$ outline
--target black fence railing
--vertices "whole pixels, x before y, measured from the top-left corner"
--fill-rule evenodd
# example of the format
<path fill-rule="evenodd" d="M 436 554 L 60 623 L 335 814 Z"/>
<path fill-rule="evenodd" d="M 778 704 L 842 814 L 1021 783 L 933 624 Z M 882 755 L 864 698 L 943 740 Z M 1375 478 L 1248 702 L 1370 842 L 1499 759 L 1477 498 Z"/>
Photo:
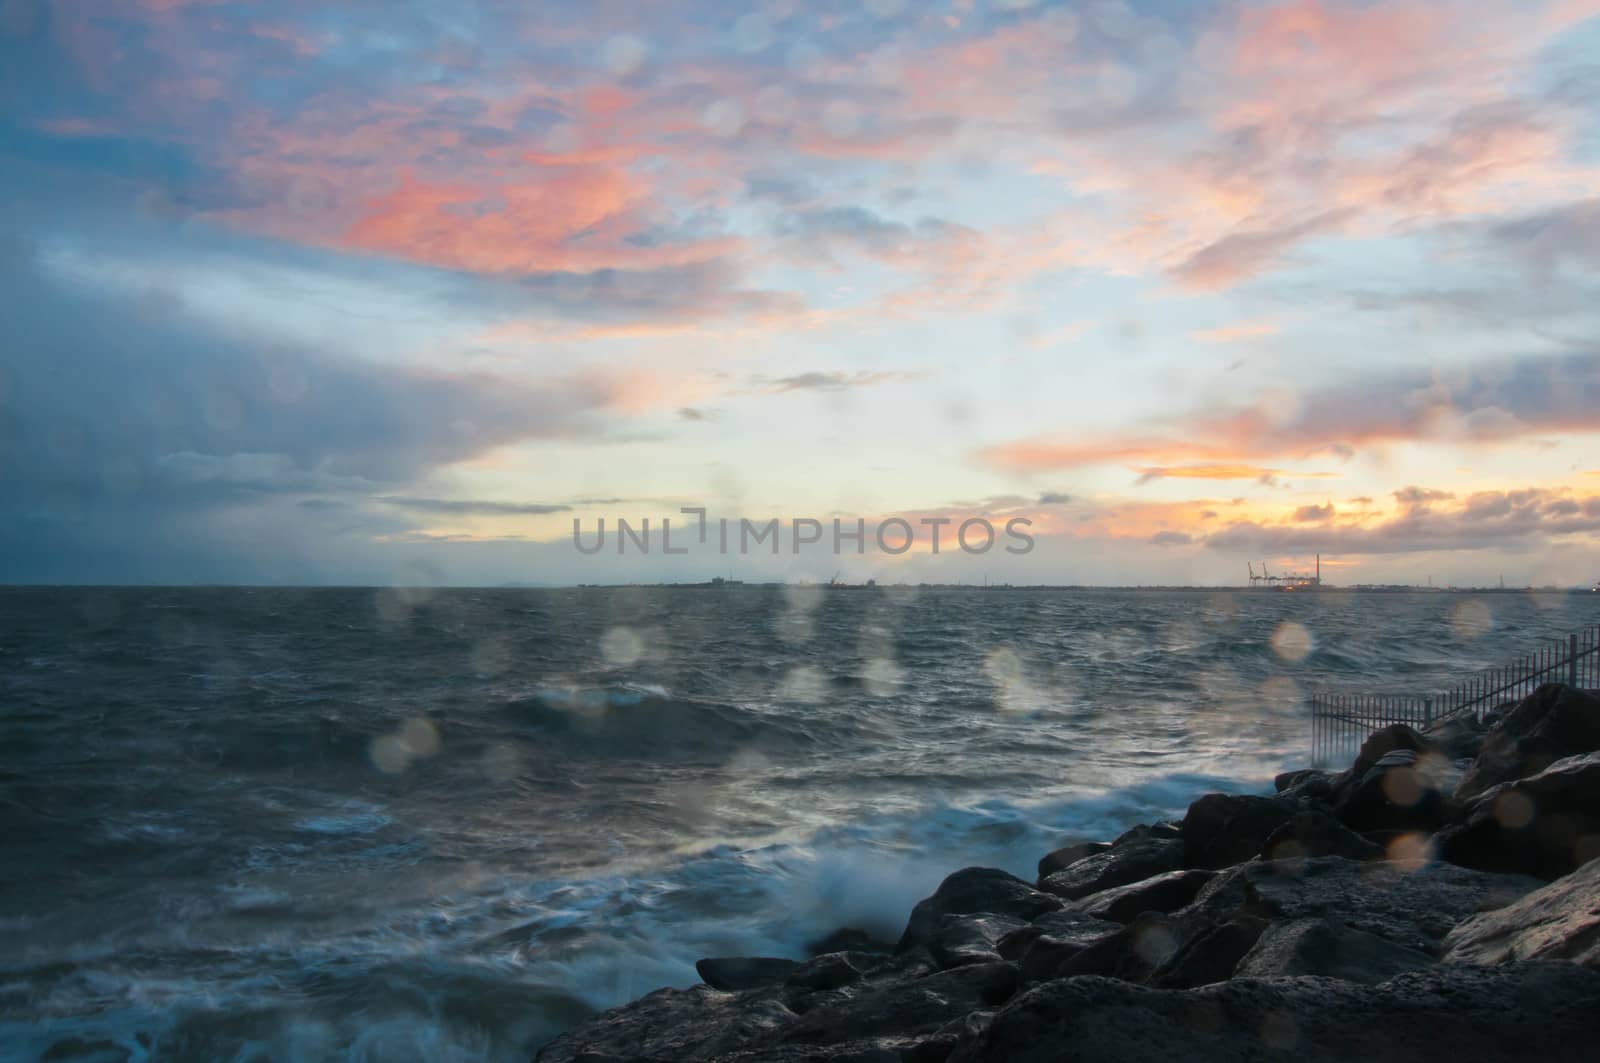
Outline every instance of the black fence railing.
<path fill-rule="evenodd" d="M 1546 682 L 1559 682 L 1590 689 L 1600 688 L 1600 627 L 1590 627 L 1560 639 L 1552 639 L 1508 664 L 1485 670 L 1441 694 L 1424 696 L 1314 693 L 1310 699 L 1312 715 L 1312 762 L 1321 767 L 1348 761 L 1373 731 L 1397 722 L 1421 728 L 1447 717 L 1468 714 L 1478 717 L 1500 705 L 1522 699 Z"/>

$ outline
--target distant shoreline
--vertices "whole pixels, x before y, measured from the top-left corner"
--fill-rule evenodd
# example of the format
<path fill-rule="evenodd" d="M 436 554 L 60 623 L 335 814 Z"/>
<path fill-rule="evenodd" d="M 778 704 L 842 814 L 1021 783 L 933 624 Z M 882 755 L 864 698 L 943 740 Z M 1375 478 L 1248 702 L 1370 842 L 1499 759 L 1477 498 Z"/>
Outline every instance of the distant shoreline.
<path fill-rule="evenodd" d="M 1554 594 L 1591 594 L 1594 589 L 1581 586 L 1541 586 L 1505 587 L 1378 585 L 1325 585 L 1318 588 L 1257 588 L 1235 585 L 1135 585 L 926 583 L 830 584 L 818 582 L 740 581 L 720 584 L 699 582 L 616 583 L 516 583 L 437 585 L 395 584 L 281 584 L 277 583 L 99 584 L 0 583 L 0 590 L 118 590 L 391 590 L 458 591 L 664 589 L 701 589 L 725 592 L 741 590 L 804 587 L 843 591 L 891 590 L 1029 591 L 1184 593 L 1236 593 L 1248 595 L 1385 594 L 1466 594 L 1477 595 Z"/>

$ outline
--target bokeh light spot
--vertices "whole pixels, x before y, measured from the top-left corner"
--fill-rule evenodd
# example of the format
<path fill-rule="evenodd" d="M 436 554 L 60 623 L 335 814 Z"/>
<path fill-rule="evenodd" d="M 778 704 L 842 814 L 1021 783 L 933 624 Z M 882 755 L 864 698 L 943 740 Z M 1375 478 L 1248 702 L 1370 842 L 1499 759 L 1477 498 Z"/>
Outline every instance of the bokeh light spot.
<path fill-rule="evenodd" d="M 1492 807 L 1492 814 L 1497 823 L 1502 827 L 1509 830 L 1522 830 L 1532 823 L 1535 816 L 1535 807 L 1533 802 L 1527 795 L 1515 790 L 1507 790 L 1496 798 Z"/>
<path fill-rule="evenodd" d="M 874 697 L 888 697 L 893 695 L 899 688 L 903 680 L 903 670 L 892 660 L 880 657 L 868 661 L 863 673 L 864 684 L 868 692 Z"/>
<path fill-rule="evenodd" d="M 1413 832 L 1400 835 L 1390 841 L 1386 848 L 1386 858 L 1393 865 L 1405 871 L 1414 871 L 1428 863 L 1432 856 L 1430 840 L 1427 835 Z"/>
<path fill-rule="evenodd" d="M 603 635 L 600 641 L 600 652 L 607 666 L 614 668 L 628 667 L 638 662 L 643 654 L 643 641 L 633 629 L 623 626 L 609 628 Z"/>
<path fill-rule="evenodd" d="M 1465 639 L 1474 639 L 1488 633 L 1493 625 L 1492 613 L 1486 603 L 1477 599 L 1468 599 L 1457 604 L 1452 610 L 1450 620 L 1453 630 L 1458 637 Z"/>
<path fill-rule="evenodd" d="M 1270 644 L 1273 651 L 1281 659 L 1292 662 L 1299 662 L 1310 654 L 1314 646 L 1314 640 L 1309 630 L 1303 625 L 1294 621 L 1283 621 L 1271 635 Z"/>

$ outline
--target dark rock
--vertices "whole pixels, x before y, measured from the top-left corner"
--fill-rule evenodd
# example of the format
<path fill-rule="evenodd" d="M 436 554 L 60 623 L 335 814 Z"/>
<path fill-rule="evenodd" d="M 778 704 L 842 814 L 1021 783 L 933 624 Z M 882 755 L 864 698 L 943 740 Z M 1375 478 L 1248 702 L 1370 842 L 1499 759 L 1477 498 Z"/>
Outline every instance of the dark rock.
<path fill-rule="evenodd" d="M 1440 748 L 1449 759 L 1456 762 L 1475 759 L 1480 752 L 1492 725 L 1486 720 L 1480 720 L 1474 713 L 1449 716 L 1424 729 L 1422 733 L 1427 740 Z"/>
<path fill-rule="evenodd" d="M 997 950 L 997 942 L 1007 934 L 1028 925 L 1025 921 L 1009 916 L 986 914 L 971 915 L 945 915 L 938 924 L 928 945 L 935 962 L 943 969 L 975 963 L 990 963 L 1002 959 Z"/>
<path fill-rule="evenodd" d="M 998 1011 L 981 1035 L 960 1044 L 949 1063 L 1049 1063 L 1069 1059 L 1077 1063 L 1108 1063 L 1179 1058 L 1189 1061 L 1277 1060 L 1309 1063 L 1360 1060 L 1376 1063 L 1438 1063 L 1536 1059 L 1550 1063 L 1593 1059 L 1595 1037 L 1600 1035 L 1600 976 L 1570 964 L 1536 963 L 1483 969 L 1441 965 L 1405 974 L 1376 987 L 1326 978 L 1237 979 L 1190 991 L 1151 989 L 1105 978 L 1061 979 L 1030 989 Z"/>
<path fill-rule="evenodd" d="M 961 1042 L 973 1040 L 984 1032 L 993 1016 L 993 1011 L 982 1010 L 970 1013 L 945 1025 L 924 1040 L 909 1045 L 901 1049 L 898 1063 L 945 1063 L 951 1053 Z"/>
<path fill-rule="evenodd" d="M 1039 882 L 1039 889 L 1059 897 L 1074 900 L 1108 889 L 1141 881 L 1182 867 L 1183 841 L 1176 839 L 1144 838 L 1134 840 L 1079 860 L 1065 869 L 1053 873 Z"/>
<path fill-rule="evenodd" d="M 1420 753 L 1409 749 L 1397 748 L 1383 755 L 1362 775 L 1353 779 L 1341 792 L 1335 804 L 1335 813 L 1341 822 L 1357 831 L 1433 832 L 1444 824 L 1452 811 L 1448 793 L 1454 788 L 1454 771 L 1442 754 L 1435 752 Z"/>
<path fill-rule="evenodd" d="M 726 958 L 702 958 L 696 962 L 696 971 L 707 985 L 723 991 L 738 991 L 782 982 L 800 965 L 794 960 L 766 957 L 730 957 Z"/>
<path fill-rule="evenodd" d="M 1111 843 L 1113 847 L 1131 842 L 1152 839 L 1168 840 L 1182 837 L 1180 824 L 1169 822 L 1161 822 L 1154 824 L 1140 824 L 1126 830 Z"/>
<path fill-rule="evenodd" d="M 1480 754 L 1456 788 L 1456 798 L 1473 797 L 1498 784 L 1534 775 L 1562 758 L 1600 751 L 1600 698 L 1564 684 L 1545 684 L 1505 714 L 1484 739 Z"/>
<path fill-rule="evenodd" d="M 864 971 L 854 963 L 848 953 L 840 952 L 816 957 L 796 967 L 785 980 L 785 985 L 790 988 L 813 992 L 834 990 L 860 981 L 864 976 Z"/>
<path fill-rule="evenodd" d="M 1218 923 L 1240 912 L 1275 920 L 1323 917 L 1436 956 L 1447 933 L 1470 915 L 1504 906 L 1541 885 L 1540 881 L 1526 876 L 1486 873 L 1437 862 L 1426 862 L 1416 866 L 1391 862 L 1357 862 L 1334 856 L 1292 861 L 1253 861 L 1224 872 L 1210 882 L 1190 906 L 1174 914 L 1185 922 Z"/>
<path fill-rule="evenodd" d="M 1272 833 L 1263 844 L 1260 855 L 1265 860 L 1303 859 L 1324 856 L 1338 856 L 1355 860 L 1376 860 L 1384 857 L 1385 849 L 1348 828 L 1327 811 L 1309 810 L 1294 814 Z"/>
<path fill-rule="evenodd" d="M 1428 966 L 1435 962 L 1434 957 L 1382 938 L 1325 919 L 1309 918 L 1273 924 L 1265 930 L 1232 972 L 1235 977 L 1273 978 L 1303 976 L 1322 976 L 1369 984 L 1377 984 L 1404 972 Z"/>
<path fill-rule="evenodd" d="M 1190 903 L 1216 872 L 1200 869 L 1190 869 L 1169 872 L 1135 883 L 1100 892 L 1073 903 L 1076 909 L 1098 918 L 1126 924 L 1145 911 L 1171 912 Z"/>
<path fill-rule="evenodd" d="M 813 956 L 849 951 L 853 952 L 890 953 L 894 951 L 894 942 L 878 940 L 867 930 L 856 928 L 841 928 L 823 938 L 809 944 L 807 948 L 808 953 Z"/>
<path fill-rule="evenodd" d="M 1454 824 L 1438 834 L 1436 842 L 1440 857 L 1453 863 L 1485 870 L 1512 871 L 1552 878 L 1569 873 L 1600 854 L 1600 752 L 1561 759 L 1535 776 L 1499 785 L 1477 796 Z"/>
<path fill-rule="evenodd" d="M 998 869 L 969 867 L 947 877 L 933 895 L 918 903 L 896 948 L 899 952 L 930 943 L 943 916 L 984 913 L 1010 916 L 1026 921 L 1064 906 L 1059 898 L 1039 891 L 1018 878 Z"/>
<path fill-rule="evenodd" d="M 1112 849 L 1112 843 L 1097 841 L 1073 844 L 1053 851 L 1039 860 L 1038 867 L 1038 878 L 1042 880 L 1054 872 L 1065 868 L 1085 857 Z"/>
<path fill-rule="evenodd" d="M 964 966 L 918 978 L 877 983 L 868 982 L 830 1006 L 814 1008 L 783 1029 L 778 1038 L 787 1043 L 832 1044 L 888 1035 L 907 1037 L 929 1033 L 976 1010 L 995 1007 L 1009 999 L 1019 988 L 1018 968 L 1013 964 L 1003 962 Z"/>
<path fill-rule="evenodd" d="M 1311 768 L 1294 770 L 1282 773 L 1274 777 L 1274 788 L 1276 792 L 1281 793 L 1314 778 L 1330 778 L 1334 773 L 1320 769 Z"/>
<path fill-rule="evenodd" d="M 1348 777 L 1353 780 L 1360 780 L 1387 755 L 1397 750 L 1409 751 L 1418 754 L 1432 753 L 1443 756 L 1445 752 L 1443 748 L 1412 727 L 1404 724 L 1393 724 L 1374 732 L 1364 741 L 1350 770 Z"/>
<path fill-rule="evenodd" d="M 1246 914 L 1238 914 L 1221 924 L 1208 929 L 1189 940 L 1156 972 L 1152 980 L 1155 985 L 1171 988 L 1191 988 L 1224 980 L 1231 976 L 1241 960 L 1250 950 L 1268 925 L 1266 919 Z"/>
<path fill-rule="evenodd" d="M 1059 978 L 1083 975 L 1103 975 L 1130 981 L 1146 981 L 1175 955 L 1185 942 L 1186 930 L 1181 923 L 1166 914 L 1150 912 L 1138 917 L 1118 932 L 1064 958 L 1047 974 L 1043 956 L 1035 956 L 1038 944 L 1023 961 L 1024 979 L 1037 970 L 1043 978 Z M 1052 940 L 1045 937 L 1040 944 Z"/>
<path fill-rule="evenodd" d="M 1015 961 L 1020 960 L 1035 941 L 1044 936 L 1055 938 L 1059 947 L 1075 947 L 1080 949 L 1112 935 L 1121 929 L 1120 925 L 1078 911 L 1062 910 L 1041 915 L 1031 923 L 1007 934 L 998 941 L 996 947 L 1002 958 Z"/>
<path fill-rule="evenodd" d="M 1258 854 L 1267 838 L 1300 809 L 1294 803 L 1280 798 L 1214 793 L 1205 795 L 1191 804 L 1181 826 L 1184 866 L 1220 869 L 1251 859 Z"/>
<path fill-rule="evenodd" d="M 543 1047 L 536 1056 L 538 1063 L 605 1063 L 626 1060 L 708 1060 L 772 1036 L 798 1018 L 778 1000 L 725 993 L 703 985 L 684 990 L 662 988 L 632 1003 L 594 1016 Z"/>
<path fill-rule="evenodd" d="M 1473 917 L 1455 928 L 1445 939 L 1447 962 L 1483 964 L 1498 964 L 1513 960 L 1564 959 L 1600 970 L 1600 857 L 1587 862 L 1583 867 L 1501 909 Z"/>

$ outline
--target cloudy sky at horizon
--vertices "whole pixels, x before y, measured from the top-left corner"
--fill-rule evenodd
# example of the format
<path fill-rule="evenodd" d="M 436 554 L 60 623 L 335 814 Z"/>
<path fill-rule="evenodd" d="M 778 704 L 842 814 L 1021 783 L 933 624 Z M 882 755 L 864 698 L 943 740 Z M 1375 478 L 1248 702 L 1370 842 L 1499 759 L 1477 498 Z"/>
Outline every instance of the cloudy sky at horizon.
<path fill-rule="evenodd" d="M 16 582 L 563 583 L 695 578 L 853 578 L 1088 583 L 1241 583 L 1247 561 L 1357 582 L 1591 584 L 1600 566 L 1600 0 L 1191 2 L 1187 0 L 550 3 L 449 0 L 0 0 L 0 580 Z M 733 559 L 585 556 L 572 549 L 572 521 L 681 519 L 684 505 L 731 518 L 1027 518 L 1040 546 L 1028 556 L 809 551 Z"/>

